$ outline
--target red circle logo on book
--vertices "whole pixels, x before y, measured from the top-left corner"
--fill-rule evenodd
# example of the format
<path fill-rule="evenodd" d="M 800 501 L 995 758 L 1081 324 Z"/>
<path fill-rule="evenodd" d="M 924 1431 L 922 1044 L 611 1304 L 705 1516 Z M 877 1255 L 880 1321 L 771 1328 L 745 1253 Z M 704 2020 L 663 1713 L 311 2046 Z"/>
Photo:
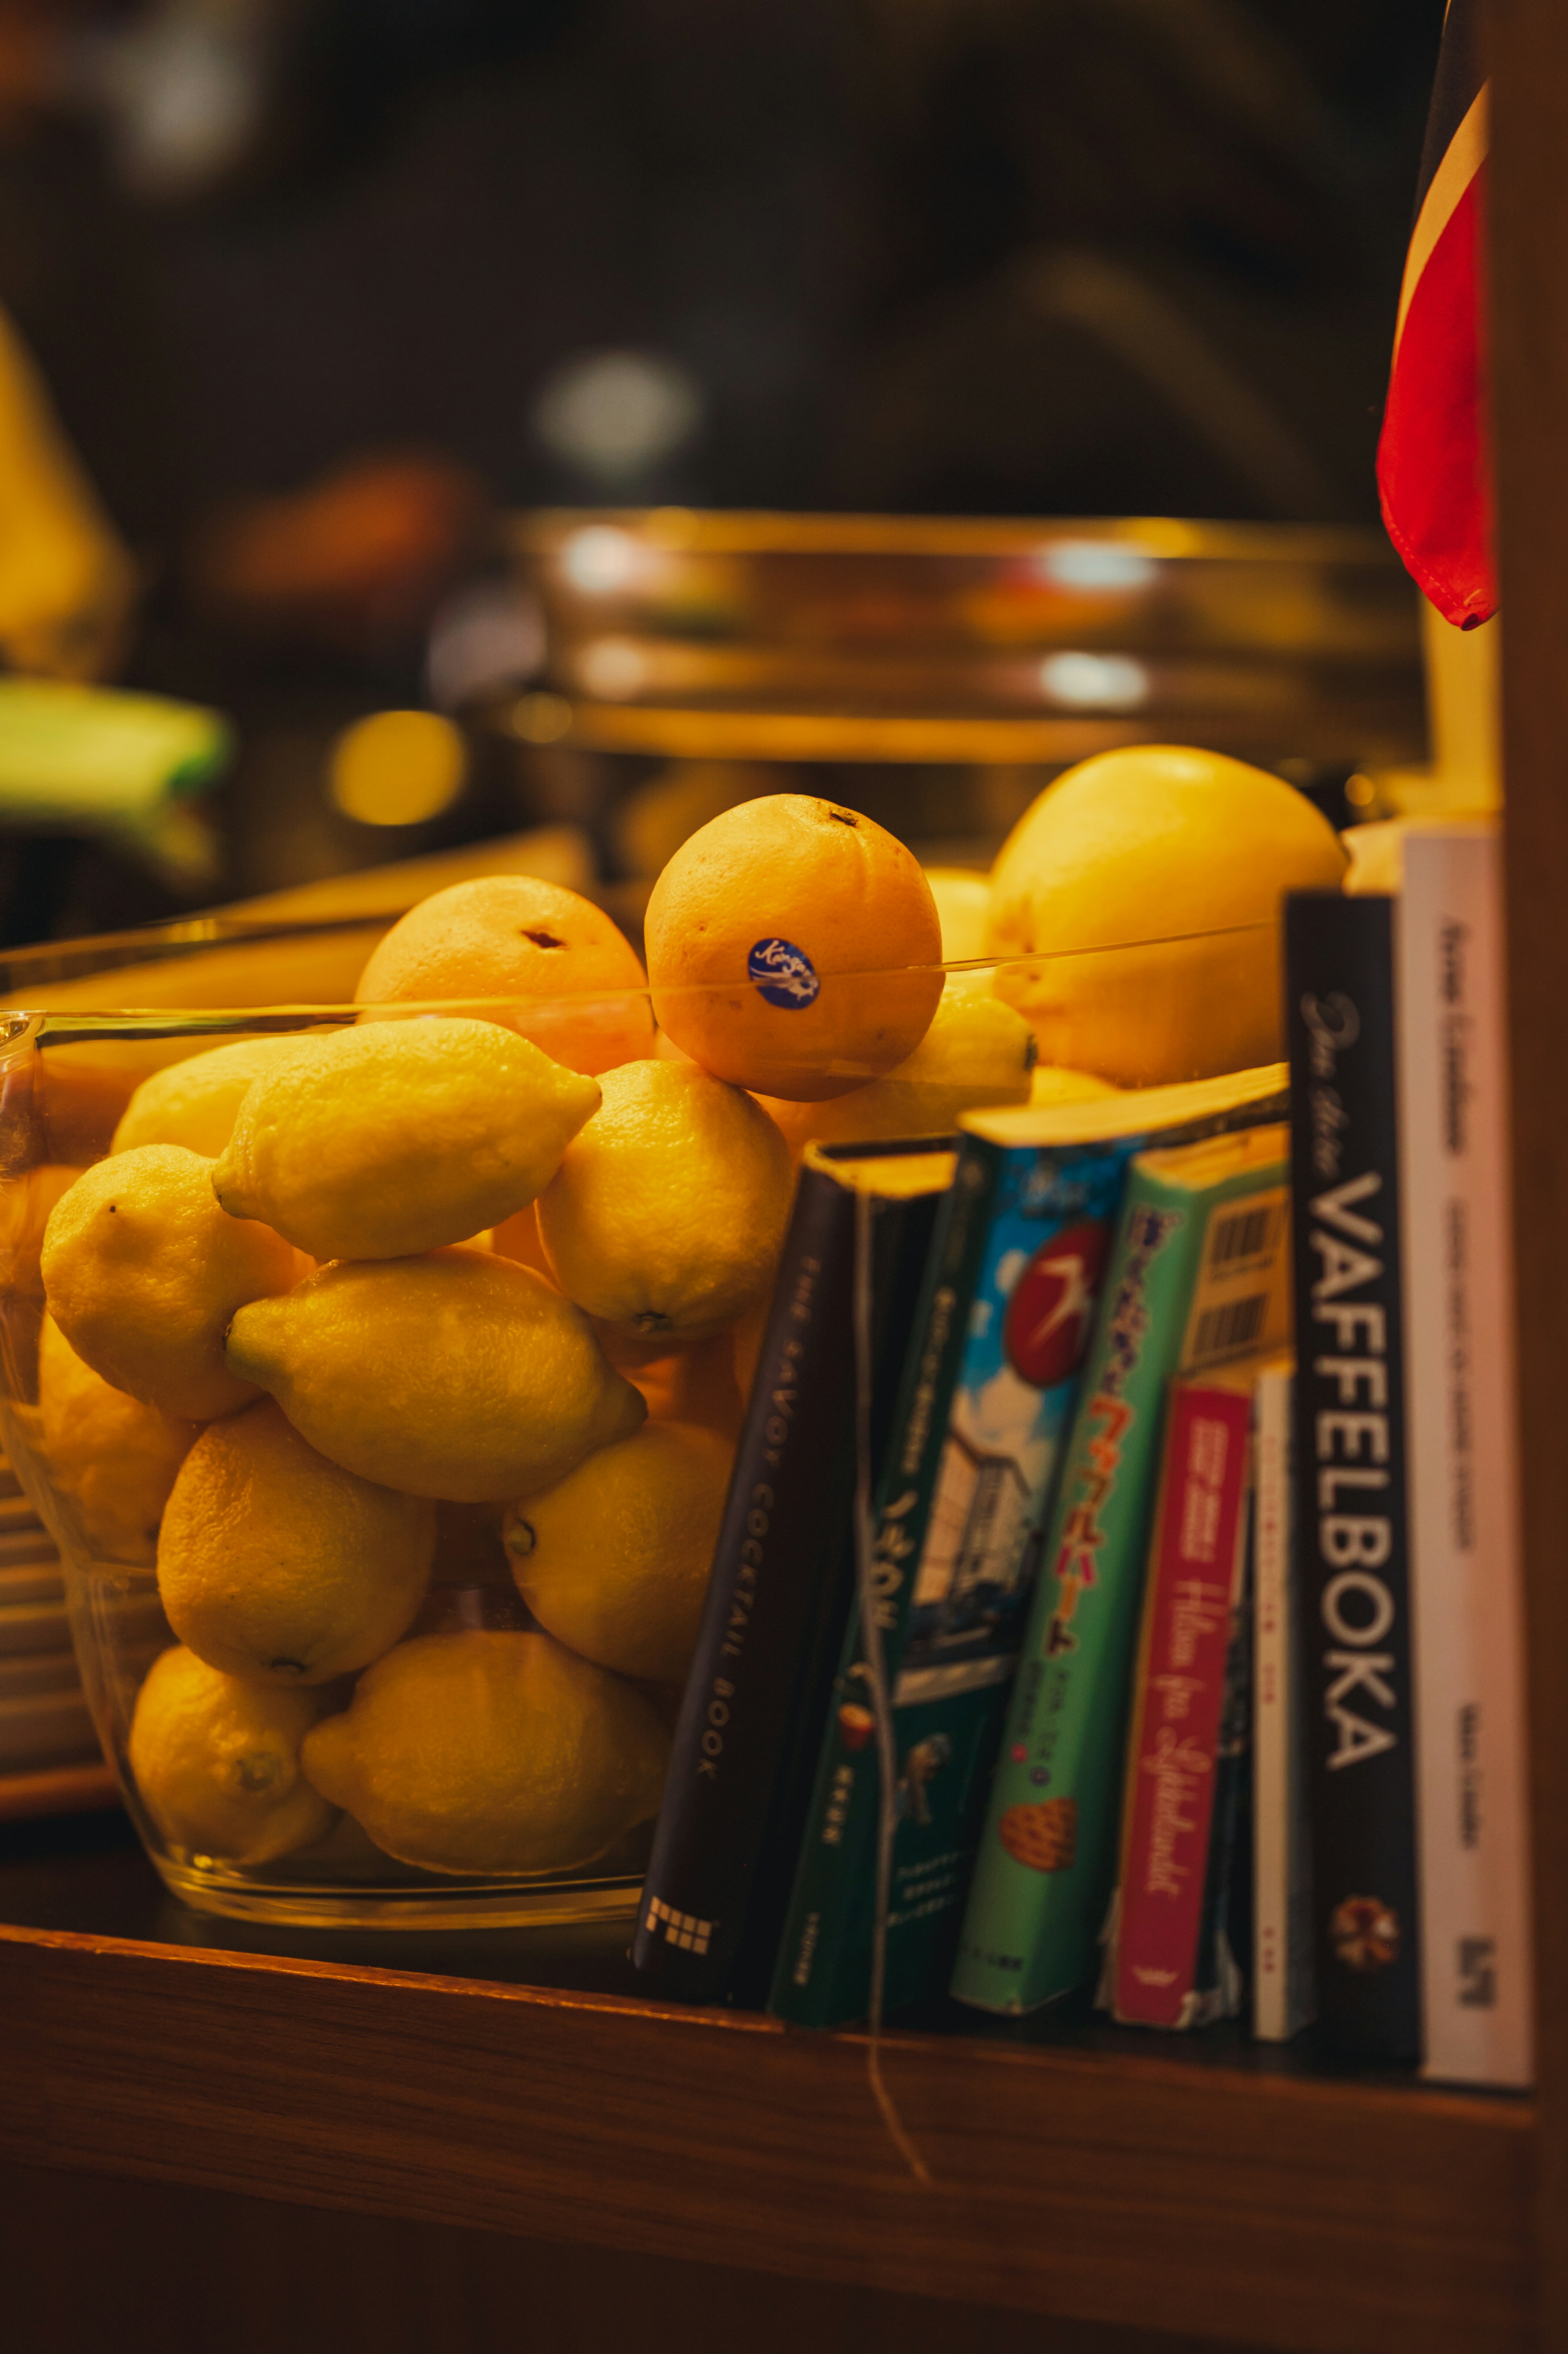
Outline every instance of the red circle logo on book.
<path fill-rule="evenodd" d="M 1007 1359 L 1022 1379 L 1043 1389 L 1068 1377 L 1077 1368 L 1088 1341 L 1094 1310 L 1109 1241 L 1109 1227 L 1104 1220 L 1086 1220 L 1059 1231 L 1035 1252 L 1017 1281 L 1006 1311 L 1003 1340 Z"/>

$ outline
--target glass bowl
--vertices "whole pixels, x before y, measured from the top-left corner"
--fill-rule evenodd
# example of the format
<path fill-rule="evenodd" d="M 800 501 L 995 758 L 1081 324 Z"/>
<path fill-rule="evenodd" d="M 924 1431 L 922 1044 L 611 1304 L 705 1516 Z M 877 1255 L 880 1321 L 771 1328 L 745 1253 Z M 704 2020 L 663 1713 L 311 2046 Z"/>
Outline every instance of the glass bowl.
<path fill-rule="evenodd" d="M 180 1457 L 158 1469 L 150 1442 L 97 1457 L 92 1425 L 45 1407 L 56 1331 L 48 1322 L 40 1257 L 49 1211 L 79 1173 L 106 1158 L 132 1091 L 153 1074 L 228 1042 L 291 1034 L 330 1035 L 363 1021 L 477 1014 L 549 1045 L 565 1013 L 633 1039 L 646 1057 L 680 1059 L 642 992 L 471 1004 L 359 1006 L 351 1002 L 358 974 L 389 917 L 282 928 L 215 918 L 0 959 L 0 1441 L 62 1553 L 74 1640 L 95 1725 L 147 1851 L 172 1893 L 201 1911 L 278 1924 L 420 1929 L 632 1917 L 658 1792 L 645 1780 L 595 1854 L 547 1869 L 482 1869 L 404 1861 L 375 1843 L 352 1812 L 313 1801 L 301 1784 L 300 1841 L 282 1852 L 209 1852 L 175 1808 L 140 1785 L 131 1756 L 139 1698 L 150 1671 L 177 1643 L 159 1594 L 158 1522 Z M 817 1058 L 842 1093 L 819 1106 L 790 1102 L 779 1122 L 796 1158 L 806 1136 L 949 1132 L 959 1105 L 940 1073 L 860 1097 L 878 1069 L 860 1055 L 857 1012 L 905 988 L 936 1000 L 975 990 L 1023 1004 L 1055 1066 L 1092 1053 L 1118 1086 L 1207 1076 L 1277 1054 L 1277 927 L 1257 924 L 1231 933 L 1107 946 L 1063 957 L 823 979 L 821 1000 L 835 1045 Z M 429 1586 L 398 1642 L 475 1633 L 537 1635 L 503 1541 L 501 1498 L 440 1506 Z M 620 1358 L 656 1416 L 672 1410 L 735 1438 L 767 1302 L 766 1288 L 725 1331 L 680 1359 Z M 673 1725 L 680 1686 L 619 1678 L 641 1730 Z M 299 1730 L 291 1756 L 228 1745 L 225 1774 L 296 1773 Z M 972 1105 L 1062 1092 L 1054 1070 L 1027 1075 L 1027 1055 L 1002 1092 L 967 1095 Z M 346 1710 L 356 1688 L 354 1674 L 314 1687 L 318 1715 Z M 1233 1009 L 1200 1049 L 1193 1009 Z M 374 1399 L 377 1368 L 367 1361 L 357 1377 Z M 609 1770 L 588 1746 L 583 1774 Z"/>

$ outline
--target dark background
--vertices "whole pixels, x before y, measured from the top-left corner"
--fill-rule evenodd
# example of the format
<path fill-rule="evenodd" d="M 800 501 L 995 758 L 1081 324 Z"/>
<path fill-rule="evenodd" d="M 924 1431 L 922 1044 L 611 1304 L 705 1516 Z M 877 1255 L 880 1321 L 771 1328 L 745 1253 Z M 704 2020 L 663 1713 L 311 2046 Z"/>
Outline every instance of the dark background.
<path fill-rule="evenodd" d="M 587 353 L 650 353 L 684 373 L 702 408 L 689 439 L 612 486 L 624 500 L 1011 513 L 1166 512 L 1219 516 L 1375 516 L 1371 462 L 1441 0 L 260 0 L 254 55 L 236 67 L 254 111 L 228 142 L 184 164 L 107 94 L 133 78 L 73 63 L 49 102 L 17 105 L 0 157 L 0 283 L 115 514 L 137 544 L 167 551 L 194 512 L 227 493 L 291 490 L 354 451 L 413 442 L 459 458 L 504 503 L 592 499 L 611 486 L 543 445 L 534 414 L 551 376 Z M 1191 342 L 1225 386 L 1266 411 L 1295 466 L 1248 469 L 1181 379 Z M 160 22 L 235 13 L 183 0 L 98 25 L 128 52 Z M 91 16 L 73 27 L 69 54 L 90 56 Z M 164 81 L 192 73 L 166 41 Z M 142 85 L 150 116 L 159 72 L 148 58 Z"/>
<path fill-rule="evenodd" d="M 0 846 L 0 940 L 95 928 L 435 845 L 322 815 L 323 748 L 355 714 L 429 699 L 429 629 L 444 594 L 498 570 L 494 517 L 521 504 L 676 504 L 974 514 L 1139 514 L 1375 523 L 1373 451 L 1442 0 L 0 0 L 0 296 L 39 359 L 69 431 L 140 567 L 143 595 L 122 680 L 215 704 L 237 721 L 241 755 L 220 802 L 221 871 L 185 890 L 74 845 Z M 489 776 L 453 822 L 470 839 L 534 815 Z M 256 566 L 282 545 L 285 578 L 260 591 Z"/>

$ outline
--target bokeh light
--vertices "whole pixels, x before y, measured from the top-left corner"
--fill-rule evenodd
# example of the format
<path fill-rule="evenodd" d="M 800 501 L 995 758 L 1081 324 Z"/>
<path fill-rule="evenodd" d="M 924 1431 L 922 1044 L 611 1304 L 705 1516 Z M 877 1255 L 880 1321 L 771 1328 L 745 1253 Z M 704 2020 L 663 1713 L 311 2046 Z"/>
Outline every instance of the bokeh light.
<path fill-rule="evenodd" d="M 344 728 L 334 746 L 329 767 L 329 795 L 334 806 L 344 815 L 360 823 L 379 826 L 408 826 L 427 822 L 448 811 L 461 793 L 467 772 L 467 752 L 461 734 L 452 723 L 436 714 L 413 710 L 392 710 L 371 715 Z"/>
<path fill-rule="evenodd" d="M 1148 700 L 1151 684 L 1145 665 L 1129 656 L 1066 650 L 1049 655 L 1040 665 L 1040 682 L 1043 691 L 1053 702 L 1074 708 L 1131 709 Z"/>

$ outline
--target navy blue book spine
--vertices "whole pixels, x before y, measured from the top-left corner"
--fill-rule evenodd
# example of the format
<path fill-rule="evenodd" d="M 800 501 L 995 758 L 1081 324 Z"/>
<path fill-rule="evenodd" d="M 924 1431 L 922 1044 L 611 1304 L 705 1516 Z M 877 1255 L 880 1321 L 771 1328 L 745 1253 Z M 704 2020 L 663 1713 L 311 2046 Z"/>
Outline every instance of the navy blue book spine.
<path fill-rule="evenodd" d="M 692 2003 L 757 1998 L 776 1946 L 852 1583 L 855 1423 L 853 1294 L 856 1191 L 809 1166 L 803 1171 L 730 1486 L 693 1668 L 685 1690 L 633 1945 L 633 1963 L 648 1991 Z M 871 1199 L 873 1246 L 874 1451 L 886 1426 L 943 1193 Z M 855 1160 L 874 1156 L 876 1147 L 854 1147 Z"/>
<path fill-rule="evenodd" d="M 1346 2057 L 1401 2063 L 1421 2056 L 1418 1895 L 1404 1392 L 1392 900 L 1305 893 L 1287 902 L 1287 993 L 1291 1074 L 1297 1358 L 1295 1396 L 1300 1675 L 1309 1800 L 1319 2038 Z"/>

